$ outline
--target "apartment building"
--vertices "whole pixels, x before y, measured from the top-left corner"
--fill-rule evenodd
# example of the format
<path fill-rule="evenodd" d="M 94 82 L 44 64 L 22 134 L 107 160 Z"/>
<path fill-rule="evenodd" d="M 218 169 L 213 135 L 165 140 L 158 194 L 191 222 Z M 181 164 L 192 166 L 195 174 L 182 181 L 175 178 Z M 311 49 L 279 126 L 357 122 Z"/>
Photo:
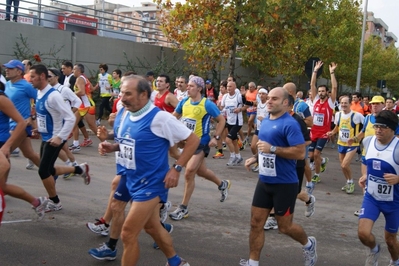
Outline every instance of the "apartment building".
<path fill-rule="evenodd" d="M 387 47 L 388 46 L 397 42 L 398 40 L 394 33 L 388 31 L 388 26 L 382 19 L 374 17 L 374 13 L 372 12 L 368 12 L 367 24 L 367 28 L 365 33 L 365 37 L 366 41 L 371 36 L 377 36 L 381 38 L 381 44 Z"/>

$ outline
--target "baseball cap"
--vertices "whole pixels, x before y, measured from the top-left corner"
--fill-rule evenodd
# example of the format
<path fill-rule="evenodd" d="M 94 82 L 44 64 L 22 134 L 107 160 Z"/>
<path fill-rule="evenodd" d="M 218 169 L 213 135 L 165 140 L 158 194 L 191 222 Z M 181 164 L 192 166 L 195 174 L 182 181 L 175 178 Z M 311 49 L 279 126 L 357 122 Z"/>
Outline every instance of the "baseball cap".
<path fill-rule="evenodd" d="M 375 95 L 369 103 L 371 104 L 374 103 L 385 103 L 385 101 L 384 97 L 380 96 L 381 95 L 376 95 L 376 97 Z"/>
<path fill-rule="evenodd" d="M 22 62 L 18 60 L 10 60 L 9 62 L 3 65 L 4 67 L 12 69 L 13 68 L 17 68 L 21 70 L 22 71 L 26 70 L 25 69 L 25 68 Z"/>
<path fill-rule="evenodd" d="M 211 80 L 206 80 L 205 84 L 212 84 Z"/>
<path fill-rule="evenodd" d="M 149 76 L 154 76 L 154 72 L 152 71 L 148 71 L 146 74 L 147 78 Z"/>
<path fill-rule="evenodd" d="M 48 70 L 54 74 L 56 76 L 60 77 L 61 75 L 61 73 L 58 69 L 54 68 L 49 68 Z"/>

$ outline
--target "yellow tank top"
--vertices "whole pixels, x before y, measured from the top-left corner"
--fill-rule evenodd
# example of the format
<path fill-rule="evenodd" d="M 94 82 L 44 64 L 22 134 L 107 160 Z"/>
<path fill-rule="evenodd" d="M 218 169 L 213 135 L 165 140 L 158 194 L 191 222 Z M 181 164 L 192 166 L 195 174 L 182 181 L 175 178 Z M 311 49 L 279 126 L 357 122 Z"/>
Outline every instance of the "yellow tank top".
<path fill-rule="evenodd" d="M 182 111 L 183 117 L 182 115 L 181 121 L 197 136 L 201 139 L 203 136 L 206 130 L 203 126 L 203 119 L 204 117 L 207 113 L 205 108 L 205 104 L 206 98 L 204 97 L 197 105 L 193 105 L 190 103 L 190 99 L 189 99 L 183 104 L 182 108 L 183 112 Z"/>
<path fill-rule="evenodd" d="M 357 124 L 353 123 L 353 118 L 355 114 L 356 113 L 353 113 L 348 117 L 344 119 L 341 115 L 342 115 L 342 111 L 339 114 L 338 127 L 339 125 L 338 139 L 337 144 L 343 146 L 348 146 L 347 142 L 349 138 L 353 138 L 355 136 L 359 133 L 359 124 Z M 359 146 L 359 143 L 353 143 L 352 146 Z"/>

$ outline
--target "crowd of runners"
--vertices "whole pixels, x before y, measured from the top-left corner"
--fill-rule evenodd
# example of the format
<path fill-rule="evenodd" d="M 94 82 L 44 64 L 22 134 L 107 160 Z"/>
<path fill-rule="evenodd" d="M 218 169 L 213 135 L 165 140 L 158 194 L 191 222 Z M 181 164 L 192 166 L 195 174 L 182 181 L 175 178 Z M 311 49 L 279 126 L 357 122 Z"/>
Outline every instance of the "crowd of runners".
<path fill-rule="evenodd" d="M 60 69 L 31 64 L 28 60 L 12 60 L 4 65 L 6 77 L 0 84 L 0 167 L 7 170 L 0 173 L 0 221 L 5 207 L 4 194 L 27 201 L 41 220 L 47 212 L 58 212 L 63 208 L 56 189 L 56 181 L 59 176 L 66 179 L 76 176 L 82 177 L 84 185 L 89 185 L 91 180 L 88 163 L 77 163 L 81 149 L 94 144 L 86 129 L 86 125 L 95 133 L 100 142 L 98 149 L 100 156 L 115 152 L 116 168 L 106 209 L 99 219 L 86 225 L 93 232 L 110 238 L 98 248 L 89 249 L 89 255 L 100 260 L 114 260 L 117 255 L 117 242 L 120 237 L 123 243 L 122 265 L 136 265 L 139 259 L 139 234 L 144 229 L 154 240 L 154 248 L 164 252 L 169 266 L 190 265 L 174 251 L 171 235 L 174 226 L 167 222 L 168 217 L 176 221 L 189 217 L 189 203 L 195 188 L 195 175 L 202 177 L 216 185 L 220 202 L 226 201 L 232 184 L 230 180 L 219 178 L 206 164 L 207 156 L 216 148 L 212 158 L 226 163 L 224 167 L 243 167 L 260 174 L 252 201 L 248 259 L 239 260 L 240 265 L 257 266 L 265 239 L 264 230 L 276 229 L 303 245 L 304 265 L 317 265 L 316 237 L 308 236 L 301 226 L 292 221 L 297 197 L 306 204 L 305 217 L 314 215 L 316 200 L 313 192 L 322 181 L 329 159 L 321 155 L 326 145 L 336 146 L 343 175 L 342 191 L 351 195 L 357 187 L 363 188 L 364 198 L 361 208 L 353 213 L 359 217 L 358 235 L 361 242 L 370 249 L 365 265 L 378 265 L 380 247 L 372 233 L 373 225 L 381 212 L 386 217 L 385 238 L 391 258 L 390 266 L 399 265 L 399 245 L 397 239 L 399 223 L 399 150 L 397 146 L 399 101 L 377 95 L 370 98 L 359 93 L 337 95 L 337 82 L 334 72 L 340 70 L 335 62 L 329 65 L 331 88 L 324 84 L 317 86 L 317 73 L 324 63 L 320 61 L 315 64 L 307 97 L 291 82 L 281 87 L 271 88 L 251 82 L 238 88 L 234 77 L 228 77 L 217 85 L 196 75 L 178 76 L 173 82 L 167 74 L 155 75 L 151 70 L 142 76 L 116 69 L 109 74 L 107 64 L 100 64 L 97 80 L 93 85 L 85 75 L 85 66 L 64 61 Z M 27 158 L 26 169 L 38 169 L 38 174 L 48 195 L 36 197 L 19 187 L 6 182 L 10 166 L 9 157 L 20 154 Z M 177 186 L 184 168 L 184 196 L 176 209 L 170 211 L 172 205 L 168 198 L 168 190 Z M 355 158 L 362 171 L 358 187 L 355 183 L 350 163 Z M 40 152 L 34 151 L 30 138 L 41 138 Z M 100 97 L 100 105 L 97 111 L 92 95 L 98 89 Z M 240 152 L 249 148 L 254 157 L 244 159 Z M 114 130 L 108 132 L 105 123 L 110 123 Z M 176 161 L 169 167 L 169 156 Z M 65 165 L 55 164 L 58 157 Z M 247 120 L 247 131 L 242 129 Z"/>

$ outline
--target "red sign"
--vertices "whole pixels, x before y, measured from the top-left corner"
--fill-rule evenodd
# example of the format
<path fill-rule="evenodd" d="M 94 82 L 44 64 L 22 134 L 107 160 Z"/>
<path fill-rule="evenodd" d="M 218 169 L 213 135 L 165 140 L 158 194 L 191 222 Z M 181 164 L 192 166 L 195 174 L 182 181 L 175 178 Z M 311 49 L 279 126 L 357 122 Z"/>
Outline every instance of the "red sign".
<path fill-rule="evenodd" d="M 68 23 L 80 25 L 88 27 L 97 28 L 97 24 L 96 22 L 84 20 L 76 18 L 68 17 L 66 17 L 65 20 L 66 23 Z"/>

